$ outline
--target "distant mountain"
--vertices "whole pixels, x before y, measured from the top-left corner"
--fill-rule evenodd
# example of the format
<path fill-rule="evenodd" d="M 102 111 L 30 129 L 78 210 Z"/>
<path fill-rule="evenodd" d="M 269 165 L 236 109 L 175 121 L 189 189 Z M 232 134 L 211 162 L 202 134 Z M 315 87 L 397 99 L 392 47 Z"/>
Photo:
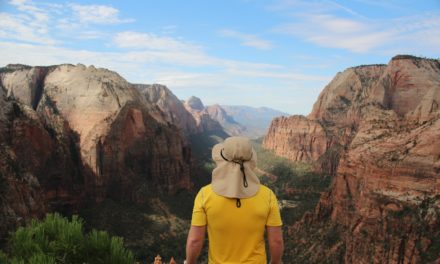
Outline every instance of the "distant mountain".
<path fill-rule="evenodd" d="M 256 138 L 266 135 L 271 122 L 275 117 L 284 116 L 289 116 L 289 114 L 284 112 L 269 108 L 265 107 L 259 107 L 259 108 L 247 106 L 221 105 L 221 108 L 225 111 L 228 116 L 232 117 L 234 121 L 238 123 L 245 128 L 240 134 L 252 138 Z"/>
<path fill-rule="evenodd" d="M 185 103 L 186 107 L 193 110 L 203 111 L 205 107 L 200 98 L 199 98 L 195 96 L 192 96 L 186 100 Z"/>
<path fill-rule="evenodd" d="M 246 127 L 239 123 L 220 106 L 221 105 L 216 104 L 211 106 L 205 107 L 208 112 L 211 118 L 219 122 L 226 132 L 232 136 L 244 135 L 247 131 Z"/>
<path fill-rule="evenodd" d="M 219 122 L 211 117 L 208 112 L 204 105 L 200 99 L 200 98 L 193 96 L 192 96 L 186 101 L 184 101 L 184 106 L 186 109 L 194 118 L 198 127 L 201 127 L 202 132 L 211 131 L 218 131 L 223 130 L 223 128 Z"/>

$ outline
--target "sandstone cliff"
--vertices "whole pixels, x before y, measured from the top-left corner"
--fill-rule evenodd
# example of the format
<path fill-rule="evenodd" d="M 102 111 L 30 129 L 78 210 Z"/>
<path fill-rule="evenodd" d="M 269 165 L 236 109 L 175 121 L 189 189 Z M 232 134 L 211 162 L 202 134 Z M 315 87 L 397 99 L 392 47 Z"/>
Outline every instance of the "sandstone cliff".
<path fill-rule="evenodd" d="M 143 186 L 153 185 L 163 192 L 173 192 L 181 188 L 189 188 L 190 148 L 174 125 L 166 122 L 166 115 L 145 99 L 134 86 L 112 71 L 79 65 L 63 65 L 48 67 L 31 67 L 19 65 L 13 65 L 2 69 L 0 76 L 2 87 L 2 102 L 1 106 L 3 119 L 1 135 L 6 138 L 1 145 L 1 159 L 8 164 L 0 167 L 6 171 L 1 175 L 6 181 L 4 194 L 13 195 L 1 195 L 3 203 L 2 216 L 14 215 L 15 219 L 31 217 L 49 210 L 60 209 L 50 202 L 65 204 L 77 208 L 85 198 L 99 202 L 108 197 L 118 200 L 143 201 L 138 191 Z"/>
<path fill-rule="evenodd" d="M 366 109 L 369 113 L 361 123 L 358 132 L 341 159 L 332 190 L 329 195 L 323 198 L 317 209 L 317 219 L 326 216 L 345 227 L 346 232 L 342 236 L 346 246 L 344 258 L 346 263 L 362 263 L 370 261 L 377 263 L 425 263 L 429 261 L 440 260 L 440 252 L 438 251 L 440 230 L 440 118 L 434 118 L 425 123 L 408 129 L 409 125 L 401 120 L 394 111 L 385 111 L 374 109 Z"/>
<path fill-rule="evenodd" d="M 80 155 L 77 149 L 78 137 L 68 126 L 63 126 L 63 121 L 54 117 L 54 122 L 39 117 L 33 109 L 27 106 L 6 97 L 4 89 L 0 86 L 0 219 L 0 244 L 5 239 L 5 235 L 15 227 L 22 224 L 35 217 L 40 217 L 50 210 L 65 212 L 75 211 L 84 201 L 85 190 L 84 185 L 88 172 L 82 165 L 80 161 Z"/>
<path fill-rule="evenodd" d="M 299 248 L 305 248 L 296 257 L 315 263 L 323 261 L 353 263 L 428 263 L 440 260 L 440 180 L 440 110 L 438 106 L 440 89 L 440 61 L 409 56 L 396 56 L 386 65 L 361 66 L 348 69 L 338 74 L 323 90 L 308 117 L 294 117 L 275 119 L 263 146 L 295 161 L 315 161 L 325 173 L 335 174 L 333 185 L 328 193 L 323 194 L 314 215 L 306 215 L 302 221 L 291 228 L 290 235 Z M 300 235 L 303 229 L 309 230 L 308 236 L 317 238 L 304 241 Z M 322 242 L 322 236 L 332 238 Z"/>
<path fill-rule="evenodd" d="M 182 103 L 166 86 L 158 84 L 149 85 L 141 84 L 135 84 L 136 88 L 144 95 L 147 101 L 159 108 L 161 113 L 165 114 L 165 119 L 168 123 L 173 124 L 177 126 L 183 131 L 186 136 L 202 132 L 200 128 L 197 124 L 194 118 L 187 110 Z"/>
<path fill-rule="evenodd" d="M 294 161 L 303 161 L 308 162 L 316 160 L 324 154 L 331 144 L 331 138 L 328 138 L 326 132 L 319 122 L 314 120 L 310 120 L 303 116 L 294 115 L 296 116 L 284 117 L 279 117 L 274 119 L 264 141 L 264 148 L 273 149 L 276 155 L 288 158 Z"/>

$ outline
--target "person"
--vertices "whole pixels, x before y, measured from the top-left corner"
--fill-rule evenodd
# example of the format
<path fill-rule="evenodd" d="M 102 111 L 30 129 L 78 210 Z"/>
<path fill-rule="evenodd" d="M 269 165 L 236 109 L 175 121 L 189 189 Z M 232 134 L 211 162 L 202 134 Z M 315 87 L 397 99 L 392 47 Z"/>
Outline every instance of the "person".
<path fill-rule="evenodd" d="M 212 171 L 212 180 L 210 184 L 201 188 L 195 199 L 191 223 L 186 246 L 186 264 L 194 264 L 201 252 L 205 239 L 205 233 L 208 232 L 208 264 L 267 263 L 264 235 L 266 230 L 271 258 L 270 264 L 280 264 L 284 247 L 282 235 L 282 223 L 276 196 L 269 188 L 261 184 L 254 171 L 256 167 L 257 156 L 249 139 L 242 137 L 229 137 L 224 142 L 213 146 L 212 157 L 216 164 L 216 168 Z"/>

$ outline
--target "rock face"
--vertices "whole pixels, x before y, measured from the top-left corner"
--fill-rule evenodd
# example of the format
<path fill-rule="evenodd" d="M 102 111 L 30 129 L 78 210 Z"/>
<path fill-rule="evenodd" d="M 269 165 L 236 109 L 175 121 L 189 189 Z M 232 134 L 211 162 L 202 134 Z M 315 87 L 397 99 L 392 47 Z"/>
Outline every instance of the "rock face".
<path fill-rule="evenodd" d="M 55 117 L 52 123 L 44 117 L 39 117 L 33 109 L 6 97 L 4 89 L 0 87 L 0 204 L 0 244 L 6 238 L 6 234 L 18 225 L 23 224 L 32 218 L 42 216 L 50 210 L 56 210 L 61 212 L 74 211 L 80 207 L 84 201 L 85 187 L 85 180 L 89 172 L 82 165 L 80 161 L 80 155 L 77 149 L 78 139 L 77 134 Z"/>
<path fill-rule="evenodd" d="M 291 229 L 298 231 L 308 226 L 320 226 L 324 223 L 338 227 L 341 236 L 320 257 L 309 255 L 313 251 L 297 237 L 298 247 L 304 247 L 304 258 L 317 263 L 327 261 L 332 252 L 342 252 L 342 260 L 346 263 L 429 263 L 440 260 L 440 227 L 440 110 L 438 106 L 440 90 L 440 61 L 409 56 L 396 56 L 386 65 L 361 66 L 348 69 L 338 74 L 322 92 L 308 117 L 293 117 L 274 120 L 269 133 L 264 142 L 264 146 L 293 160 L 318 162 L 324 172 L 335 174 L 334 184 L 328 193 L 323 194 L 314 215 L 306 217 Z M 313 247 L 320 248 L 324 242 L 316 241 Z M 298 159 L 298 153 L 308 153 L 302 159 Z M 295 231 L 290 234 L 295 238 Z"/>
<path fill-rule="evenodd" d="M 351 230 L 342 236 L 346 244 L 346 250 L 344 258 L 346 263 L 362 263 L 372 260 L 376 263 L 425 263 L 436 259 L 440 260 L 439 243 L 440 227 L 440 117 L 434 118 L 427 122 L 413 127 L 402 121 L 394 111 L 368 109 L 368 115 L 359 126 L 359 130 L 351 143 L 347 152 L 342 156 L 333 187 L 329 196 L 324 198 L 318 206 L 317 216 L 327 215 L 332 220 Z"/>
<path fill-rule="evenodd" d="M 2 90 L 2 130 L 1 161 L 6 164 L 0 168 L 5 171 L 2 177 L 8 183 L 4 186 L 7 199 L 2 205 L 2 216 L 14 215 L 15 219 L 26 218 L 51 210 L 60 209 L 50 201 L 57 201 L 65 207 L 79 207 L 85 198 L 99 202 L 108 197 L 119 200 L 140 201 L 144 197 L 138 197 L 138 189 L 144 185 L 153 185 L 165 192 L 173 192 L 181 188 L 189 188 L 189 177 L 191 152 L 180 131 L 173 125 L 166 122 L 167 115 L 159 110 L 142 96 L 136 88 L 114 72 L 81 65 L 62 65 L 50 67 L 32 67 L 16 65 L 3 68 L 0 75 Z"/>
<path fill-rule="evenodd" d="M 183 104 L 166 86 L 158 84 L 148 85 L 141 84 L 137 84 L 136 87 L 145 97 L 147 101 L 156 106 L 161 110 L 158 112 L 165 114 L 164 118 L 168 123 L 173 124 L 177 126 L 183 131 L 186 136 L 202 132 L 197 125 L 196 121 L 192 115 L 187 111 Z"/>
<path fill-rule="evenodd" d="M 304 116 L 294 115 L 296 116 L 284 117 L 279 117 L 274 119 L 266 137 L 263 142 L 265 148 L 273 149 L 276 155 L 288 158 L 294 161 L 310 162 L 319 159 L 332 144 L 331 138 L 328 138 L 325 130 L 318 121 L 308 119 Z"/>

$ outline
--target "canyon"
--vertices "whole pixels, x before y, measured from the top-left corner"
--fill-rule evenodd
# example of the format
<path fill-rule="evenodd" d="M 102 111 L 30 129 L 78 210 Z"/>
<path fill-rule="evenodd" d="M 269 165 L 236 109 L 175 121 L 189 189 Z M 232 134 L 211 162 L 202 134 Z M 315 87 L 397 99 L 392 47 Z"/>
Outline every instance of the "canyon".
<path fill-rule="evenodd" d="M 276 190 L 288 200 L 298 196 L 304 203 L 300 216 L 291 207 L 282 212 L 286 217 L 295 216 L 294 220 L 285 219 L 286 245 L 285 263 L 440 263 L 440 131 L 440 61 L 398 54 L 385 65 L 365 65 L 349 68 L 337 74 L 321 93 L 308 116 L 291 115 L 265 108 L 250 108 L 242 106 L 204 105 L 197 96 L 181 101 L 166 86 L 158 84 L 131 84 L 116 73 L 106 69 L 67 64 L 41 67 L 14 64 L 0 69 L 0 243 L 4 243 L 8 232 L 46 213 L 56 211 L 68 216 L 85 210 L 93 227 L 99 226 L 125 238 L 128 246 L 142 252 L 148 247 L 152 252 L 142 258 L 158 253 L 172 256 L 185 238 L 194 194 L 197 188 L 209 181 L 210 164 L 206 163 L 210 157 L 209 147 L 228 135 L 246 135 L 256 138 L 265 133 L 264 122 L 275 116 L 262 143 L 268 157 L 275 154 L 297 164 L 305 164 L 314 170 L 314 174 L 298 170 L 295 181 L 300 187 L 294 185 L 288 167 L 280 157 L 278 172 L 286 172 L 283 176 L 272 174 L 264 182 L 279 181 Z M 305 185 L 309 182 L 300 177 L 311 177 L 317 186 L 310 188 Z M 267 170 L 272 166 L 266 161 Z"/>
<path fill-rule="evenodd" d="M 314 212 L 305 214 L 302 220 L 289 228 L 289 237 L 302 250 L 295 250 L 292 254 L 296 259 L 314 263 L 328 262 L 361 263 L 438 263 L 440 259 L 440 146 L 440 61 L 398 54 L 386 65 L 369 65 L 350 68 L 337 74 L 321 93 L 308 117 L 300 116 L 281 117 L 274 119 L 262 146 L 293 161 L 313 163 L 317 170 L 334 177 L 329 191 L 323 193 Z"/>

